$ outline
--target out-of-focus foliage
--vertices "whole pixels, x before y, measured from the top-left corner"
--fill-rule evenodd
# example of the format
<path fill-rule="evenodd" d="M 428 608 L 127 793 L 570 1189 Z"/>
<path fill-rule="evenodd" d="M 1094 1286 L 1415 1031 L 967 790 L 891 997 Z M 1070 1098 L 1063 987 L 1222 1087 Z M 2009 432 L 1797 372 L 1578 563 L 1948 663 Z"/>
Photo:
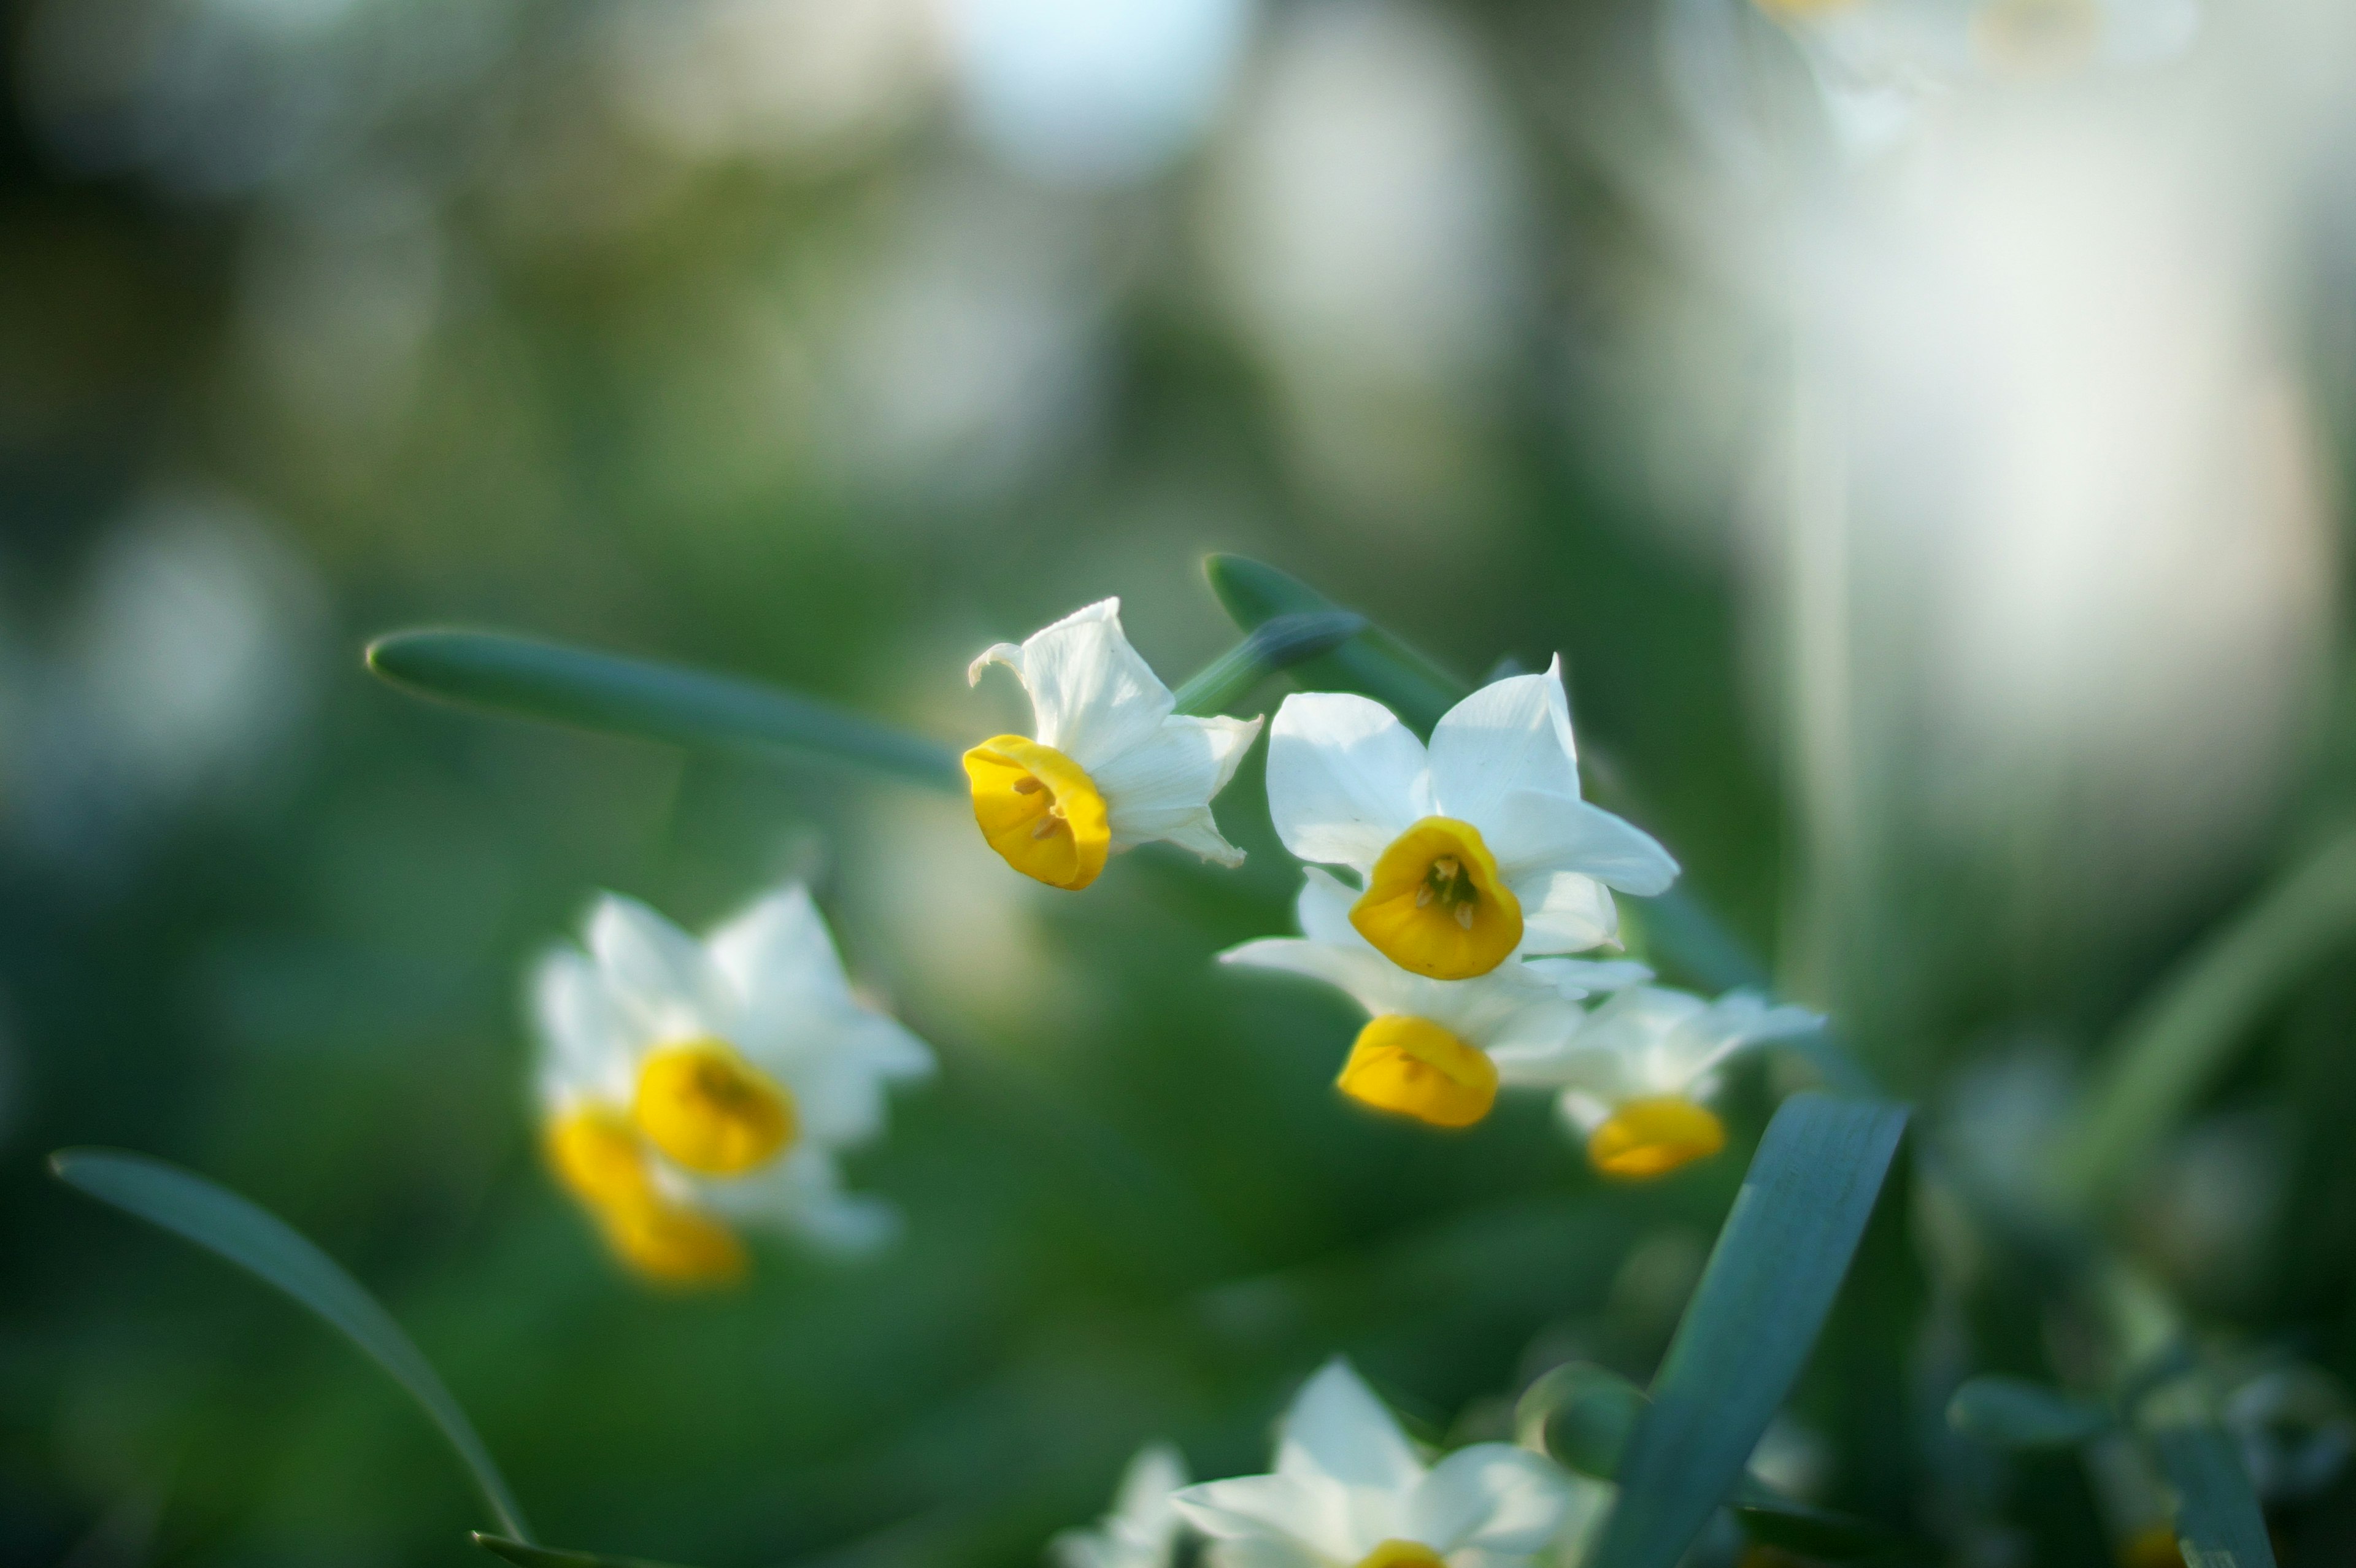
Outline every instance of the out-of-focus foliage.
<path fill-rule="evenodd" d="M 2356 812 L 2356 687 L 2343 627 L 2356 300 L 2348 22 L 2322 0 L 2218 8 L 2180 57 L 1891 105 L 1823 99 L 1827 56 L 1734 0 L 1078 5 L 1077 0 L 10 0 L 0 186 L 0 1562 L 469 1563 L 480 1508 L 423 1422 L 343 1346 L 246 1282 L 48 1185 L 41 1157 L 68 1142 L 134 1147 L 204 1171 L 283 1214 L 376 1291 L 444 1374 L 549 1540 L 692 1563 L 1021 1563 L 1102 1507 L 1140 1441 L 1174 1438 L 1201 1477 L 1253 1473 L 1290 1384 L 1341 1350 L 1431 1438 L 1510 1435 L 1513 1395 L 1567 1360 L 1651 1376 L 1765 1118 L 1762 1073 L 1736 1083 L 1727 1153 L 1663 1185 L 1606 1189 L 1535 1103 L 1453 1137 L 1356 1115 L 1330 1088 L 1356 1021 L 1335 998 L 1210 965 L 1220 947 L 1286 928 L 1298 877 L 1269 828 L 1257 753 L 1218 808 L 1248 864 L 1218 876 L 1151 848 L 1119 859 L 1082 902 L 1011 874 L 951 797 L 477 718 L 372 683 L 359 649 L 390 626 L 474 623 L 769 677 L 963 748 L 1017 717 L 965 660 L 1107 593 L 1173 687 L 1233 641 L 1197 563 L 1232 549 L 1293 569 L 1467 678 L 1563 654 L 1590 773 L 1687 866 L 1687 881 L 1901 1094 L 1955 1181 L 2030 1213 L 2083 1082 L 2155 984 Z M 896 1253 L 851 1267 L 769 1248 L 740 1293 L 673 1298 L 619 1275 L 542 1172 L 527 1111 L 520 965 L 609 886 L 701 926 L 788 873 L 812 880 L 858 979 L 940 1051 L 942 1070 L 852 1171 L 909 1217 Z M 1877 1221 L 1791 1413 L 1753 1463 L 1970 1562 L 2083 1566 L 2158 1510 L 2132 1461 L 1994 1457 L 1946 1432 L 1945 1401 L 1970 1372 L 2099 1381 L 2018 1265 L 1930 1199 Z M 2356 987 L 2343 945 L 2266 990 L 2104 1218 L 2209 1340 L 2356 1382 Z M 2348 1561 L 2356 1508 L 2344 1471 L 2282 1459 L 2267 1498 L 2287 1563 Z"/>

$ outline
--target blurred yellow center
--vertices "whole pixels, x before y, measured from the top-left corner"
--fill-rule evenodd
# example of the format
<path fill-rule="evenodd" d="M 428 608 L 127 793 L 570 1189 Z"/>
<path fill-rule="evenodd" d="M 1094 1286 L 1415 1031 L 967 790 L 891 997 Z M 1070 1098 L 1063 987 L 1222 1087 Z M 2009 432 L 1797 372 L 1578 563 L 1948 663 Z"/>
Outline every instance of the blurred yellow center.
<path fill-rule="evenodd" d="M 607 1107 L 584 1107 L 557 1119 L 547 1131 L 546 1153 L 562 1183 L 583 1201 L 599 1210 L 652 1200 L 654 1191 L 637 1134 L 624 1113 Z"/>
<path fill-rule="evenodd" d="M 1384 850 L 1367 878 L 1365 889 L 1350 912 L 1351 923 L 1378 950 L 1403 967 L 1439 979 L 1462 979 L 1488 973 L 1512 954 L 1521 940 L 1525 924 L 1518 899 L 1499 879 L 1496 863 L 1477 829 L 1463 821 L 1434 816 L 1418 821 Z"/>
<path fill-rule="evenodd" d="M 1090 884 L 1103 869 L 1109 849 L 1110 837 L 1106 802 L 1084 769 L 1057 750 L 1019 736 L 1001 735 L 969 750 L 962 758 L 970 784 L 976 818 L 988 843 L 1016 869 L 1049 885 L 1076 891 Z"/>
<path fill-rule="evenodd" d="M 1356 1568 L 1445 1568 L 1444 1560 L 1430 1548 L 1420 1543 L 1396 1539 L 1384 1541 L 1357 1563 Z"/>
<path fill-rule="evenodd" d="M 2096 0 L 1988 0 L 1970 18 L 1970 37 L 1975 50 L 1984 65 L 1998 72 L 2019 77 L 2054 76 L 2082 68 L 2092 58 L 2100 41 L 2103 16 Z"/>
<path fill-rule="evenodd" d="M 770 1161 L 790 1143 L 798 1128 L 791 1094 L 718 1040 L 701 1039 L 665 1047 L 649 1054 L 641 1067 L 634 1104 L 635 1121 L 648 1141 L 683 1168 L 706 1176 L 738 1176 Z"/>
<path fill-rule="evenodd" d="M 1593 1168 L 1607 1176 L 1625 1179 L 1644 1179 L 1665 1175 L 1690 1162 L 1719 1152 L 1726 1139 L 1720 1118 L 1708 1109 L 1678 1096 L 1660 1096 L 1629 1101 L 1590 1136 L 1587 1149 Z"/>
<path fill-rule="evenodd" d="M 647 1277 L 676 1285 L 712 1285 L 734 1281 L 744 1273 L 745 1260 L 743 1245 L 724 1225 L 681 1205 L 656 1200 L 609 1211 L 601 1216 L 610 1246 L 626 1263 Z"/>
<path fill-rule="evenodd" d="M 1371 1107 L 1408 1116 L 1434 1125 L 1452 1128 L 1471 1125 L 1484 1118 L 1494 1105 L 1499 1074 L 1490 1058 L 1440 1026 L 1423 1019 L 1387 1014 L 1372 1019 L 1358 1036 L 1337 1083 L 1342 1092 Z"/>

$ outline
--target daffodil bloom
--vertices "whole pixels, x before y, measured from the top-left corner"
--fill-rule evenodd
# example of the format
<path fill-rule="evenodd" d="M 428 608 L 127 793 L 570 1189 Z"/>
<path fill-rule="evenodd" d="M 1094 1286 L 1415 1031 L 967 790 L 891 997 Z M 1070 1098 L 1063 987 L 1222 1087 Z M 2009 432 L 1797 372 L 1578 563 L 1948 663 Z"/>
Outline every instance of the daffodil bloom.
<path fill-rule="evenodd" d="M 1559 1109 L 1566 1121 L 1584 1137 L 1590 1164 L 1607 1177 L 1634 1180 L 1658 1177 L 1716 1153 L 1725 1145 L 1724 1126 L 1708 1103 L 1719 1089 L 1719 1069 L 1735 1053 L 1765 1041 L 1803 1033 L 1822 1025 L 1822 1016 L 1793 1007 L 1771 1007 L 1754 993 L 1733 992 L 1714 1001 L 1675 990 L 1645 986 L 1622 990 L 1593 1010 L 1583 1028 L 1549 1059 L 1529 1058 L 1518 1064 L 1526 1081 L 1560 1087 Z"/>
<path fill-rule="evenodd" d="M 1130 645 L 1120 627 L 1118 599 L 1108 599 L 1076 612 L 1017 645 L 997 644 L 976 658 L 968 670 L 970 684 L 993 662 L 1013 669 L 1033 703 L 1033 736 L 998 735 L 963 755 L 978 822 L 988 843 L 1016 869 L 1049 885 L 1077 891 L 1097 880 L 1110 855 L 1155 839 L 1168 840 L 1224 866 L 1239 865 L 1245 856 L 1221 835 L 1209 807 L 1260 729 L 1262 720 L 1176 715 L 1173 696 Z"/>
<path fill-rule="evenodd" d="M 1525 1061 L 1547 1070 L 1584 1020 L 1578 998 L 1649 979 L 1651 972 L 1636 963 L 1552 959 L 1515 961 L 1473 979 L 1436 980 L 1399 967 L 1375 949 L 1350 921 L 1355 892 L 1313 866 L 1295 906 L 1303 937 L 1256 939 L 1224 953 L 1221 961 L 1304 975 L 1344 989 L 1370 1014 L 1336 1083 L 1342 1093 L 1371 1107 L 1451 1129 L 1473 1125 L 1487 1116 L 1501 1084 L 1523 1082 Z"/>
<path fill-rule="evenodd" d="M 1618 919 L 1609 889 L 1646 896 L 1665 891 L 1678 874 L 1676 863 L 1655 840 L 1625 821 L 1580 799 L 1575 750 L 1558 658 L 1546 674 L 1507 677 L 1476 691 L 1440 719 L 1428 749 L 1384 707 L 1362 696 L 1296 693 L 1282 703 L 1272 729 L 1267 776 L 1272 818 L 1287 848 L 1304 861 L 1350 866 L 1363 880 L 1349 920 L 1374 947 L 1406 969 L 1437 979 L 1463 979 L 1490 972 L 1518 953 L 1564 955 L 1614 941 Z"/>
<path fill-rule="evenodd" d="M 1183 1525 L 1171 1499 L 1188 1479 L 1183 1456 L 1169 1444 L 1152 1444 L 1139 1451 L 1123 1475 L 1113 1509 L 1092 1530 L 1066 1531 L 1051 1542 L 1051 1555 L 1058 1568 L 1173 1568 Z"/>
<path fill-rule="evenodd" d="M 889 1238 L 897 1219 L 886 1203 L 842 1191 L 836 1152 L 873 1136 L 883 1126 L 884 1084 L 928 1074 L 933 1055 L 916 1036 L 853 997 L 830 935 L 806 891 L 796 885 L 768 896 L 701 943 L 637 901 L 609 894 L 599 899 L 586 927 L 587 950 L 553 950 L 537 966 L 531 999 L 542 1047 L 537 1079 L 546 1153 L 558 1179 L 591 1211 L 616 1253 L 646 1276 L 683 1285 L 727 1280 L 744 1268 L 740 1226 L 782 1227 L 830 1250 L 862 1251 Z"/>
<path fill-rule="evenodd" d="M 1274 1474 L 1213 1482 L 1180 1491 L 1174 1500 L 1180 1514 L 1212 1538 L 1212 1561 L 1222 1568 L 1513 1568 L 1532 1563 L 1572 1524 L 1583 1494 L 1547 1458 L 1510 1445 L 1491 1442 L 1457 1450 L 1429 1467 L 1387 1411 L 1345 1362 L 1336 1359 L 1310 1380 L 1281 1423 Z"/>

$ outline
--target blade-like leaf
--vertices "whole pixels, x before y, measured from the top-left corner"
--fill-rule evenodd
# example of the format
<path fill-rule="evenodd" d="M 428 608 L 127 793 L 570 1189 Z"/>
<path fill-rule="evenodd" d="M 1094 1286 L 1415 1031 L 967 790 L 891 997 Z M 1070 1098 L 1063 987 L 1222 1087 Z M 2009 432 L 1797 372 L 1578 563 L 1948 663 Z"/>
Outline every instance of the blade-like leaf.
<path fill-rule="evenodd" d="M 1443 713 L 1468 692 L 1467 686 L 1383 629 L 1367 623 L 1358 633 L 1301 666 L 1302 676 L 1322 687 L 1361 693 L 1386 703 L 1408 724 L 1427 733 Z M 1273 568 L 1237 555 L 1215 554 L 1205 559 L 1205 569 L 1212 589 L 1229 615 L 1248 632 L 1281 616 L 1334 613 L 1341 608 L 1307 585 Z"/>
<path fill-rule="evenodd" d="M 1268 676 L 1326 653 L 1365 628 L 1365 617 L 1343 610 L 1282 614 L 1252 629 L 1245 638 L 1175 691 L 1175 712 L 1198 716 L 1216 714 L 1240 699 Z"/>
<path fill-rule="evenodd" d="M 1644 1392 L 1633 1382 L 1603 1368 L 1587 1363 L 1573 1363 L 1553 1369 L 1535 1381 L 1517 1403 L 1515 1412 L 1517 1440 L 1526 1447 L 1540 1447 L 1569 1467 L 1592 1477 L 1608 1481 L 1616 1477 L 1627 1441 L 1649 1402 Z"/>
<path fill-rule="evenodd" d="M 2227 1435 L 2212 1422 L 2160 1427 L 2147 1434 L 2147 1446 L 2176 1498 L 2175 1531 L 2187 1568 L 2274 1568 L 2275 1561 L 2263 1514 L 2238 1453 Z"/>
<path fill-rule="evenodd" d="M 1755 1543 L 1820 1562 L 1850 1562 L 1915 1555 L 1906 1539 L 1869 1520 L 1847 1514 L 1808 1507 L 1783 1498 L 1757 1482 L 1747 1480 L 1738 1490 L 1730 1509 L 1747 1537 Z"/>
<path fill-rule="evenodd" d="M 291 1227 L 249 1200 L 199 1176 L 148 1157 L 105 1149 L 76 1148 L 52 1154 L 51 1168 L 61 1179 L 81 1191 L 213 1252 L 281 1291 L 337 1328 L 388 1371 L 419 1403 L 468 1468 L 501 1526 L 514 1537 L 528 1538 L 529 1532 L 516 1501 L 481 1440 L 433 1368 L 383 1307 L 339 1265 Z"/>
<path fill-rule="evenodd" d="M 1868 1220 L 1905 1123 L 1906 1112 L 1897 1105 L 1804 1093 L 1787 1098 L 1771 1123 L 1669 1348 L 1621 1466 L 1621 1491 L 1591 1560 L 1600 1568 L 1670 1568 L 1740 1479 L 1746 1462 L 1804 1365 Z"/>
<path fill-rule="evenodd" d="M 678 1565 L 645 1559 L 612 1557 L 575 1551 L 547 1548 L 486 1532 L 473 1532 L 470 1539 L 487 1552 L 525 1568 L 678 1568 Z"/>
<path fill-rule="evenodd" d="M 2064 1201 L 2083 1209 L 2108 1202 L 2223 1068 L 2269 1007 L 2331 955 L 2356 944 L 2356 830 L 2335 838 L 2274 885 L 2192 955 L 2128 1021 L 2106 1055 L 2075 1136 L 2060 1140 L 2056 1184 Z"/>
<path fill-rule="evenodd" d="M 398 687 L 445 700 L 576 727 L 689 746 L 730 749 L 784 748 L 854 765 L 948 792 L 963 792 L 964 779 L 956 756 L 939 744 L 781 688 L 733 677 L 496 634 L 449 630 L 422 630 L 390 634 L 369 645 L 369 668 Z"/>
<path fill-rule="evenodd" d="M 1951 1428 L 1989 1446 L 2019 1452 L 2073 1447 L 2108 1430 L 2115 1424 L 2111 1413 L 2100 1404 L 2071 1397 L 2029 1381 L 2009 1376 L 1991 1375 L 1969 1379 L 1953 1394 L 1946 1412 Z"/>

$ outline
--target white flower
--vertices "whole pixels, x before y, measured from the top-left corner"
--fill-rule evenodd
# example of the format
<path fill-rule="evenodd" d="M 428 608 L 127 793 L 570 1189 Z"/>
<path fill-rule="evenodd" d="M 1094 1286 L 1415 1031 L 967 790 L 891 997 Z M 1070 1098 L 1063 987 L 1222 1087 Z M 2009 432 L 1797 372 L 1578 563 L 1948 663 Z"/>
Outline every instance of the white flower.
<path fill-rule="evenodd" d="M 1511 962 L 1473 979 L 1439 981 L 1400 967 L 1375 949 L 1350 922 L 1354 892 L 1323 870 L 1312 867 L 1296 907 L 1303 937 L 1256 939 L 1224 953 L 1221 961 L 1304 975 L 1344 989 L 1371 1015 L 1337 1082 L 1342 1092 L 1371 1106 L 1449 1128 L 1471 1125 L 1487 1115 L 1501 1083 L 1517 1083 L 1526 1059 L 1548 1066 L 1585 1019 L 1577 998 L 1650 979 L 1650 971 L 1636 963 L 1547 959 Z"/>
<path fill-rule="evenodd" d="M 734 1224 L 781 1226 L 834 1251 L 864 1251 L 890 1238 L 898 1220 L 883 1200 L 842 1192 L 835 1154 L 882 1129 L 886 1083 L 921 1078 L 933 1070 L 932 1051 L 907 1030 L 854 998 L 828 932 L 805 889 L 794 885 L 769 895 L 701 943 L 640 903 L 608 893 L 599 900 L 587 924 L 587 950 L 552 950 L 535 970 L 532 1002 L 542 1047 L 536 1082 L 550 1158 L 562 1181 L 592 1210 L 618 1255 L 649 1276 L 687 1283 L 732 1277 L 744 1266 Z"/>
<path fill-rule="evenodd" d="M 1376 948 L 1401 965 L 1437 978 L 1462 979 L 1486 973 L 1517 953 L 1569 953 L 1613 941 L 1618 921 L 1608 887 L 1644 896 L 1665 891 L 1678 872 L 1676 863 L 1650 836 L 1580 798 L 1575 751 L 1558 657 L 1545 675 L 1503 678 L 1471 695 L 1440 720 L 1428 749 L 1386 709 L 1364 697 L 1323 693 L 1289 696 L 1275 719 L 1267 769 L 1271 816 L 1287 848 L 1305 861 L 1351 866 L 1364 880 L 1350 920 Z"/>
<path fill-rule="evenodd" d="M 1510 1445 L 1492 1443 L 1464 1447 L 1428 1468 L 1396 1422 L 1345 1361 L 1336 1359 L 1309 1381 L 1281 1423 L 1274 1474 L 1201 1484 L 1176 1494 L 1181 1515 L 1214 1539 L 1211 1560 L 1222 1568 L 1516 1568 L 1549 1547 L 1569 1522 L 1579 1496 L 1568 1477 L 1546 1458 Z"/>
<path fill-rule="evenodd" d="M 1051 1553 L 1059 1568 L 1173 1568 L 1183 1524 L 1173 1504 L 1173 1495 L 1188 1482 L 1183 1456 L 1169 1444 L 1152 1444 L 1139 1451 L 1125 1472 L 1112 1509 L 1094 1530 L 1065 1531 L 1051 1541 Z"/>
<path fill-rule="evenodd" d="M 975 659 L 968 670 L 970 684 L 993 662 L 1014 670 L 1033 702 L 1035 736 L 999 735 L 969 751 L 964 757 L 978 821 L 988 842 L 1018 870 L 1053 886 L 1077 890 L 1098 876 L 1109 854 L 1163 838 L 1225 866 L 1239 865 L 1245 857 L 1219 833 L 1209 803 L 1227 783 L 1263 720 L 1176 715 L 1173 696 L 1125 639 L 1119 621 L 1119 599 L 1108 599 L 1076 612 L 1016 645 L 998 643 Z"/>
<path fill-rule="evenodd" d="M 1718 1090 L 1718 1071 L 1732 1054 L 1756 1044 L 1808 1031 L 1822 1025 L 1822 1016 L 1794 1007 L 1771 1007 L 1756 994 L 1734 991 L 1714 1002 L 1686 993 L 1645 985 L 1622 991 L 1593 1010 L 1582 1029 L 1549 1059 L 1530 1058 L 1518 1064 L 1523 1082 L 1560 1086 L 1559 1108 L 1566 1121 L 1586 1136 L 1590 1160 L 1602 1174 L 1633 1179 L 1662 1175 L 1723 1147 L 1724 1126 L 1705 1104 Z"/>

